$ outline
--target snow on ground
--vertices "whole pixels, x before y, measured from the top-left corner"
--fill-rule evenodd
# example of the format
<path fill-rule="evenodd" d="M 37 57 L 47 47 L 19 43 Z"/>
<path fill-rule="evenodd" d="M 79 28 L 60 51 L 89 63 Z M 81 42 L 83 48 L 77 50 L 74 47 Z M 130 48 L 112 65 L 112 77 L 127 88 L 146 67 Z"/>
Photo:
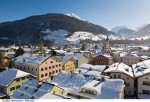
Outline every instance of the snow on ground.
<path fill-rule="evenodd" d="M 50 29 L 46 29 L 45 31 L 41 31 L 42 33 L 42 39 L 52 41 L 56 44 L 66 44 L 69 42 L 65 40 L 65 36 L 66 36 L 70 33 L 68 31 L 60 29 L 58 30 L 51 31 Z"/>
<path fill-rule="evenodd" d="M 137 37 L 133 37 L 128 40 L 145 40 L 150 39 L 150 35 L 145 35 L 147 36 Z"/>
<path fill-rule="evenodd" d="M 102 34 L 98 34 L 96 35 L 92 33 L 88 32 L 87 32 L 77 31 L 79 32 L 74 32 L 72 36 L 68 37 L 66 40 L 71 42 L 74 41 L 83 40 L 90 39 L 94 41 L 97 41 L 102 40 L 107 38 L 107 36 Z M 108 36 L 111 40 L 115 40 L 120 38 L 119 37 L 111 34 Z"/>

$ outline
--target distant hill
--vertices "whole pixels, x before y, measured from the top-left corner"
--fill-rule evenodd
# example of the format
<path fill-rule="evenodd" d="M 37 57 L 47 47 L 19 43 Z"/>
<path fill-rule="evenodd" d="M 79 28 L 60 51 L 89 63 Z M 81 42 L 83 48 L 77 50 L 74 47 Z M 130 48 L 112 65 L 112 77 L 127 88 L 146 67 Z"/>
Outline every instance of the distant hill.
<path fill-rule="evenodd" d="M 126 26 L 118 26 L 114 27 L 111 31 L 121 36 L 128 37 L 134 36 L 134 33 L 137 32 L 133 30 Z"/>
<path fill-rule="evenodd" d="M 137 31 L 135 35 L 139 37 L 150 35 L 150 24 L 148 24 L 142 28 L 138 31 Z"/>
<path fill-rule="evenodd" d="M 69 36 L 73 35 L 71 34 L 78 31 L 83 31 L 92 33 L 96 35 L 99 34 L 107 35 L 111 34 L 115 34 L 114 33 L 109 31 L 103 27 L 90 23 L 89 22 L 78 19 L 77 18 L 62 14 L 46 14 L 44 15 L 39 15 L 33 16 L 20 20 L 16 20 L 16 21 L 0 23 L 0 42 L 7 43 L 8 45 L 7 40 L 8 42 L 10 41 L 16 43 L 14 42 L 19 42 L 22 44 L 28 44 L 32 43 L 41 38 L 41 31 L 43 31 L 47 29 L 50 29 L 51 31 L 58 30 L 60 29 L 65 30 L 69 32 Z"/>

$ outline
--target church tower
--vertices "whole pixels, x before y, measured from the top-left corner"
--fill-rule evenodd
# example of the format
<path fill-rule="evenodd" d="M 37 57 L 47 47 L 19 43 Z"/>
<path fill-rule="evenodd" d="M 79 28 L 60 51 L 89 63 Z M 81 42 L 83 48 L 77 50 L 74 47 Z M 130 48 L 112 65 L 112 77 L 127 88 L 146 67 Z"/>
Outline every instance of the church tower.
<path fill-rule="evenodd" d="M 110 47 L 108 35 L 105 41 L 105 43 L 103 47 L 103 52 L 106 53 L 111 53 L 111 48 Z"/>

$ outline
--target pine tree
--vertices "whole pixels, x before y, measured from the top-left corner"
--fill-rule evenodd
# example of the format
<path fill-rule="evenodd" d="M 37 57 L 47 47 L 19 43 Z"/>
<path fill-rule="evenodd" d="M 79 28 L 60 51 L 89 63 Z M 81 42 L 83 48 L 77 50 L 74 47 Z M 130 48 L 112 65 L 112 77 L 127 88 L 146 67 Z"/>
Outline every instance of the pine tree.
<path fill-rule="evenodd" d="M 16 50 L 15 55 L 15 57 L 17 57 L 24 54 L 24 50 L 20 47 Z"/>
<path fill-rule="evenodd" d="M 81 49 L 83 52 L 85 50 L 85 46 L 86 45 L 82 44 Z"/>

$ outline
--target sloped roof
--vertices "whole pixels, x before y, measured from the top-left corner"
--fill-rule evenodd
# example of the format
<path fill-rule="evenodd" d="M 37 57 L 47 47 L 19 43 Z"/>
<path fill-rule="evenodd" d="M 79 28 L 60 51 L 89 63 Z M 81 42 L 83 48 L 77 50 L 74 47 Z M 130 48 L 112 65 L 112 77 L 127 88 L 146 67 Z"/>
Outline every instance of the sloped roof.
<path fill-rule="evenodd" d="M 43 83 L 36 80 L 29 80 L 27 81 L 11 95 L 11 99 L 29 99 L 33 98 L 34 99 L 38 99 L 44 95 L 48 93 L 49 93 L 49 91 L 55 86 L 52 84 L 43 82 Z"/>
<path fill-rule="evenodd" d="M 103 71 L 105 69 L 106 65 L 93 65 L 84 63 L 82 64 L 73 72 L 78 73 L 79 73 L 80 70 L 81 72 L 81 74 L 85 75 L 96 76 L 100 76 L 100 75 Z M 89 69 L 90 69 L 90 70 L 89 71 Z"/>
<path fill-rule="evenodd" d="M 115 63 L 109 66 L 110 67 L 103 72 L 118 72 L 126 74 L 132 77 L 134 77 L 133 74 L 132 68 L 127 65 L 123 63 L 117 63 L 119 62 Z"/>
<path fill-rule="evenodd" d="M 37 54 L 32 55 L 32 56 L 29 54 L 24 54 L 20 56 L 19 56 L 14 59 L 13 58 L 14 62 L 22 63 L 35 64 L 39 64 L 44 63 L 42 62 L 49 58 L 51 57 L 51 55 L 41 56 Z"/>
<path fill-rule="evenodd" d="M 5 86 L 9 85 L 14 79 L 19 78 L 26 76 L 32 75 L 31 74 L 17 69 L 9 69 L 7 70 L 6 70 L 0 73 L 0 85 Z"/>
<path fill-rule="evenodd" d="M 122 92 L 122 90 L 124 86 L 124 81 L 120 79 L 107 79 L 104 81 L 102 81 L 97 78 L 98 79 L 91 77 L 86 77 L 80 74 L 73 74 L 71 75 L 70 73 L 66 72 L 62 72 L 64 71 L 60 72 L 56 77 L 55 75 L 54 79 L 50 82 L 53 83 L 66 90 L 70 93 L 74 93 L 75 94 L 84 96 L 84 95 L 90 98 L 101 99 L 107 99 L 107 98 L 109 99 L 120 98 L 120 96 Z M 98 95 L 93 95 L 86 93 L 82 93 L 81 90 L 83 88 L 92 89 L 97 91 L 98 93 Z"/>
<path fill-rule="evenodd" d="M 150 73 L 150 60 L 147 60 L 140 62 L 136 64 L 133 64 L 132 66 L 134 73 L 135 77 L 137 77 Z"/>
<path fill-rule="evenodd" d="M 91 90 L 95 90 L 98 94 L 97 95 L 93 95 L 85 93 L 80 92 L 80 93 L 89 97 L 90 98 L 95 98 L 100 99 L 98 98 L 103 99 L 119 99 L 122 92 L 122 90 L 124 86 L 124 81 L 120 79 L 107 79 L 103 81 L 95 79 L 94 80 L 92 79 L 90 80 L 83 86 L 82 86 L 81 90 L 83 88 Z"/>

